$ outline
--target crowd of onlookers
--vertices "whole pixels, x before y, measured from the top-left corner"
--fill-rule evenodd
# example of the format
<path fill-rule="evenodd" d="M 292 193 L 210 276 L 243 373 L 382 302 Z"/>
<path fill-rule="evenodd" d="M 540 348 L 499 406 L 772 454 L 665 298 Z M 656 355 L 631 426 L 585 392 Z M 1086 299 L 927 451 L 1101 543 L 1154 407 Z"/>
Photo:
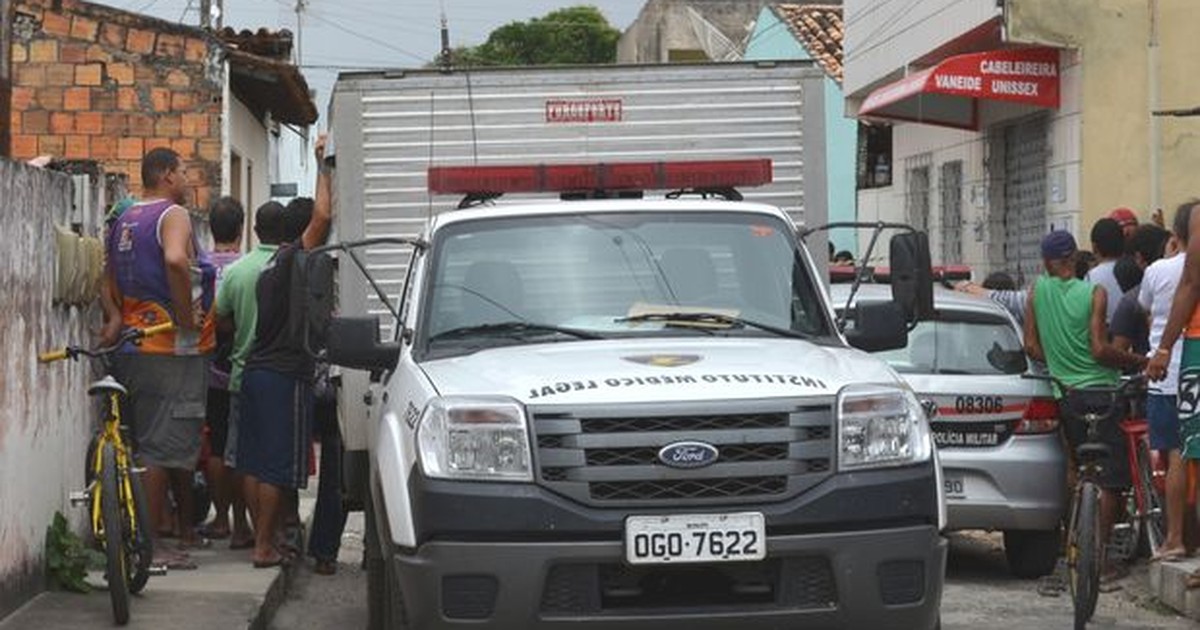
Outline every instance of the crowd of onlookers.
<path fill-rule="evenodd" d="M 346 515 L 341 506 L 339 468 L 340 439 L 328 370 L 319 370 L 305 346 L 300 270 L 305 252 L 321 245 L 328 235 L 332 218 L 329 173 L 323 164 L 323 141 L 316 146 L 320 168 L 315 198 L 296 198 L 286 206 L 270 201 L 254 211 L 254 247 L 243 248 L 245 211 L 235 198 L 221 197 L 207 211 L 214 245 L 211 251 L 202 245 L 184 202 L 188 179 L 181 157 L 169 149 L 153 149 L 142 161 L 143 197 L 115 205 L 108 221 L 102 340 L 111 345 L 123 329 L 173 322 L 174 330 L 122 348 L 112 368 L 128 390 L 132 432 L 147 497 L 155 565 L 177 570 L 197 568 L 189 551 L 227 539 L 232 549 L 247 549 L 254 567 L 273 567 L 300 556 L 304 537 L 298 513 L 298 494 L 315 470 L 313 441 L 318 437 L 322 446 L 318 500 L 308 547 L 318 573 L 333 573 Z M 195 479 L 202 470 L 214 515 L 206 522 L 208 502 L 198 503 Z"/>
<path fill-rule="evenodd" d="M 1160 211 L 1148 222 L 1140 222 L 1133 211 L 1121 207 L 1091 226 L 1091 252 L 1080 249 L 1069 231 L 1054 231 L 1045 236 L 1040 247 L 1045 271 L 1022 288 L 1007 273 L 993 273 L 980 285 L 964 281 L 955 289 L 992 299 L 1007 309 L 1024 329 L 1026 353 L 1043 364 L 1050 374 L 1070 388 L 1115 387 L 1122 374 L 1146 373 L 1150 385 L 1144 406 L 1150 448 L 1167 459 L 1166 498 L 1167 533 L 1162 546 L 1154 551 L 1153 561 L 1175 561 L 1195 551 L 1191 540 L 1185 540 L 1185 531 L 1192 531 L 1196 493 L 1194 472 L 1200 463 L 1200 415 L 1196 410 L 1200 387 L 1200 308 L 1200 264 L 1186 265 L 1187 259 L 1200 260 L 1200 213 L 1193 212 L 1200 202 L 1190 201 L 1179 206 L 1168 230 Z M 1125 441 L 1115 422 L 1100 426 L 1100 437 L 1112 451 L 1101 478 L 1103 531 L 1108 533 L 1120 510 L 1119 493 L 1131 483 Z M 1083 423 L 1064 414 L 1063 427 L 1068 444 L 1075 447 L 1086 437 Z M 1105 579 L 1120 577 L 1123 568 L 1109 562 Z M 1188 585 L 1200 587 L 1200 575 L 1192 575 Z"/>

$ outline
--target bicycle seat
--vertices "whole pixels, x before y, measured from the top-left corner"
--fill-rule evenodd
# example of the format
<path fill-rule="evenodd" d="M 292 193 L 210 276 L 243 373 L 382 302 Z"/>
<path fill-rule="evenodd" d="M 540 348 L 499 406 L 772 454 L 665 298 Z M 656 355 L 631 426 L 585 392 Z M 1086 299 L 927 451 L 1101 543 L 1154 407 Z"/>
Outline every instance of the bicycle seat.
<path fill-rule="evenodd" d="M 110 375 L 106 375 L 105 377 L 90 384 L 87 391 L 89 395 L 100 395 L 109 392 L 115 392 L 124 395 L 128 394 L 126 388 L 118 382 Z"/>
<path fill-rule="evenodd" d="M 1112 454 L 1112 450 L 1108 445 L 1101 443 L 1084 443 L 1077 447 L 1076 452 L 1078 459 L 1082 461 L 1094 461 L 1109 458 Z"/>

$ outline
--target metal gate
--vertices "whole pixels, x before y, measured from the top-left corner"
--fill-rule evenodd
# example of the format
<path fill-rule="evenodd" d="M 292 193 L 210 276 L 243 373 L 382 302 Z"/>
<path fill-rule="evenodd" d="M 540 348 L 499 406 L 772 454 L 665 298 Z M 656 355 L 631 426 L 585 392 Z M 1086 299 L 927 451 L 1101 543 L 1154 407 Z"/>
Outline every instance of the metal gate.
<path fill-rule="evenodd" d="M 991 210 L 991 260 L 993 270 L 1003 270 L 1013 274 L 1020 285 L 1025 286 L 1041 272 L 1040 241 L 1046 230 L 1046 189 L 1048 116 L 1040 114 L 1010 125 L 994 128 L 990 137 L 990 164 L 992 171 L 993 192 Z"/>
<path fill-rule="evenodd" d="M 962 234 L 963 230 L 962 207 L 962 190 L 963 164 L 961 160 L 942 163 L 940 170 L 941 240 L 941 264 L 961 264 L 963 260 Z"/>
<path fill-rule="evenodd" d="M 930 167 L 928 163 L 928 156 L 919 156 L 911 158 L 906 165 L 906 211 L 908 224 L 918 230 L 927 232 L 929 228 L 930 200 Z M 917 167 L 916 163 L 924 163 Z"/>

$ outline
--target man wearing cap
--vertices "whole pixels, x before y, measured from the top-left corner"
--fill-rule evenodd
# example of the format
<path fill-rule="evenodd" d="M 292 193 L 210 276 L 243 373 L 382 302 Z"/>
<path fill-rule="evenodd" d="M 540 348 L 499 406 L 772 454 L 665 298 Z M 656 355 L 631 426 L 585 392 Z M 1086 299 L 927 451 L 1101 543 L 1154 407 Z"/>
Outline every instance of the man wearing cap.
<path fill-rule="evenodd" d="M 1122 231 L 1125 241 L 1128 243 L 1139 226 L 1139 222 L 1137 217 L 1133 210 L 1125 207 L 1120 207 L 1111 211 L 1109 217 L 1118 223 Z"/>
<path fill-rule="evenodd" d="M 1032 299 L 1027 301 L 1025 323 L 1025 350 L 1031 358 L 1046 364 L 1052 376 L 1071 388 L 1094 386 L 1113 387 L 1119 382 L 1118 368 L 1143 366 L 1146 358 L 1111 346 L 1104 320 L 1109 298 L 1104 288 L 1078 279 L 1075 274 L 1076 242 L 1070 232 L 1053 231 L 1044 237 L 1041 247 L 1046 273 L 1038 278 L 1032 290 Z M 1119 508 L 1119 491 L 1130 484 L 1125 444 L 1116 422 L 1100 424 L 1100 439 L 1112 449 L 1111 465 L 1106 466 L 1099 481 L 1102 488 L 1101 530 L 1107 540 Z M 1079 418 L 1067 418 L 1063 425 L 1066 438 L 1072 450 L 1085 440 L 1087 427 Z M 1105 573 L 1109 579 L 1118 575 L 1115 568 Z M 1060 398 L 1065 394 L 1055 385 L 1056 396 Z"/>

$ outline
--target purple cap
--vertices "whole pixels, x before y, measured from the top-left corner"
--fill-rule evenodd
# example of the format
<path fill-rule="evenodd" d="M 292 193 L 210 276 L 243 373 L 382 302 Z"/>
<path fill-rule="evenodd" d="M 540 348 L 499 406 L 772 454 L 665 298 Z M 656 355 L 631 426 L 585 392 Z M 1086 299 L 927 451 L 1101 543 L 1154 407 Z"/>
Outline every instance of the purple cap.
<path fill-rule="evenodd" d="M 1041 247 L 1042 257 L 1047 260 L 1055 260 L 1068 258 L 1077 251 L 1077 246 L 1074 237 L 1068 232 L 1064 230 L 1056 230 L 1047 234 L 1041 241 Z"/>

